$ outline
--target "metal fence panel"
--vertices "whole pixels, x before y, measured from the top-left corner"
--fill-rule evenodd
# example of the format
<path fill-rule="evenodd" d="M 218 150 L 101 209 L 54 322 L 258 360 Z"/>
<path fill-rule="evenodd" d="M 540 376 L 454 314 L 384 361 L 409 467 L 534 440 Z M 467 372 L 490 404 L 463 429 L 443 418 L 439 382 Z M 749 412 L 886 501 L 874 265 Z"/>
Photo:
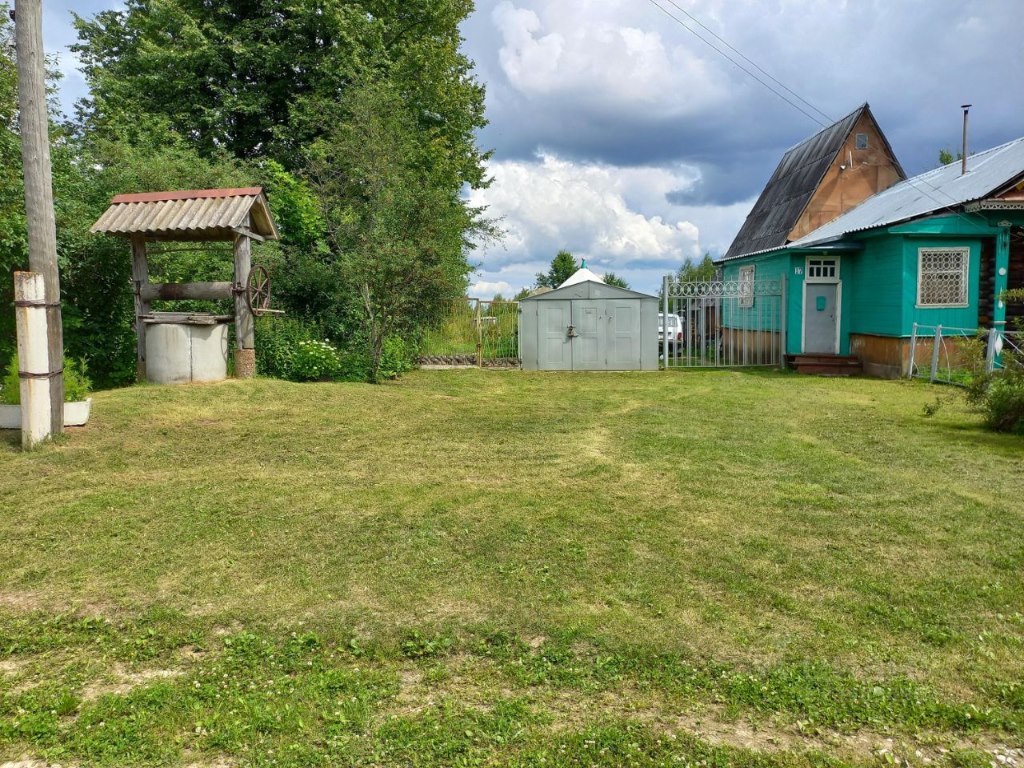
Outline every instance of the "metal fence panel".
<path fill-rule="evenodd" d="M 450 304 L 442 314 L 441 320 L 425 331 L 421 349 L 421 362 L 437 364 L 490 366 L 497 365 L 519 365 L 519 306 L 517 301 L 489 301 L 476 298 L 467 298 Z"/>
<path fill-rule="evenodd" d="M 665 368 L 775 366 L 785 367 L 785 279 L 748 281 L 742 280 L 682 282 L 666 277 L 663 283 L 659 353 Z M 682 323 L 673 327 L 673 315 L 678 317 Z M 666 315 L 670 321 L 667 335 L 664 320 Z"/>

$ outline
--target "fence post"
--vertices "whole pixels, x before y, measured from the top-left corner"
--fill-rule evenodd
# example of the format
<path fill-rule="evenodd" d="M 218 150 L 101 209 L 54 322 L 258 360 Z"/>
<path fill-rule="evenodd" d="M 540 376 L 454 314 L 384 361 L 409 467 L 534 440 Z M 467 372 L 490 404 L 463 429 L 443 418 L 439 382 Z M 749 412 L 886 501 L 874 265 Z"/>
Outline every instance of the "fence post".
<path fill-rule="evenodd" d="M 481 307 L 482 303 L 480 299 L 476 299 L 476 304 L 475 319 L 477 330 L 477 343 L 476 347 L 477 357 L 477 366 L 483 368 L 483 329 Z"/>
<path fill-rule="evenodd" d="M 913 379 L 914 375 L 915 362 L 916 358 L 916 349 L 918 334 L 918 324 L 915 322 L 912 327 L 912 332 L 909 359 L 909 364 L 907 372 L 907 379 Z"/>
<path fill-rule="evenodd" d="M 937 324 L 935 331 L 932 354 L 931 367 L 931 372 L 930 381 L 934 383 L 938 377 L 938 368 L 940 353 L 940 349 L 942 341 L 942 326 Z"/>
<path fill-rule="evenodd" d="M 664 367 L 667 371 L 670 363 L 670 356 L 668 352 L 668 339 L 667 339 L 669 307 L 669 275 L 663 276 L 663 307 L 661 323 L 661 335 L 659 340 L 662 350 L 662 356 L 664 363 Z"/>
<path fill-rule="evenodd" d="M 48 326 L 44 279 L 42 274 L 31 272 L 14 272 L 14 289 L 20 386 L 22 445 L 27 451 L 52 436 L 52 428 L 50 394 L 53 377 L 50 373 L 47 330 Z"/>
<path fill-rule="evenodd" d="M 787 311 L 788 307 L 787 294 L 787 277 L 784 273 L 781 278 L 780 313 L 780 341 L 781 345 L 780 354 L 780 369 L 786 370 L 787 340 Z"/>

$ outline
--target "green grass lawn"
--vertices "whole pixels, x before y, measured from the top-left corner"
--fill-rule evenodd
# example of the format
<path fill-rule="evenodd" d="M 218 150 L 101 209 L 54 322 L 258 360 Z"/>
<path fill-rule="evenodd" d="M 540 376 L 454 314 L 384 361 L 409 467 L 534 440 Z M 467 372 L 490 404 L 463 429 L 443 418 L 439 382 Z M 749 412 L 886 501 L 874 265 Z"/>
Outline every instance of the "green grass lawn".
<path fill-rule="evenodd" d="M 386 386 L 236 382 L 200 387 L 144 387 L 96 394 L 92 422 L 56 445 L 22 455 L 11 432 L 0 443 L 0 761 L 30 758 L 77 765 L 696 766 L 918 765 L 987 766 L 1001 755 L 1024 762 L 1024 441 L 982 431 L 978 419 L 954 400 L 926 419 L 923 408 L 950 391 L 917 383 L 823 379 L 775 373 L 545 374 L 469 371 L 417 372 Z"/>

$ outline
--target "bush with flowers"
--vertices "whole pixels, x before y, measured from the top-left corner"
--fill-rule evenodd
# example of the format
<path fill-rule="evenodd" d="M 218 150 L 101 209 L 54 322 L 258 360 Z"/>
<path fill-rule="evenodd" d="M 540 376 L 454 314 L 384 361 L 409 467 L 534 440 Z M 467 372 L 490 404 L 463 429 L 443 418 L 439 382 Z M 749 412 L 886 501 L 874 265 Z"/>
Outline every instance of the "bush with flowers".
<path fill-rule="evenodd" d="M 330 380 L 364 382 L 368 380 L 371 364 L 365 344 L 357 336 L 339 348 L 330 343 L 330 339 L 323 341 L 325 330 L 317 324 L 291 317 L 265 317 L 257 319 L 256 328 L 257 371 L 260 375 L 294 381 Z M 399 336 L 391 336 L 385 341 L 381 359 L 379 379 L 395 379 L 413 367 L 417 348 L 415 341 L 408 341 Z"/>
<path fill-rule="evenodd" d="M 337 377 L 341 364 L 339 354 L 336 348 L 326 341 L 308 340 L 303 340 L 298 342 L 292 353 L 290 377 L 294 380 L 301 381 L 331 380 Z"/>

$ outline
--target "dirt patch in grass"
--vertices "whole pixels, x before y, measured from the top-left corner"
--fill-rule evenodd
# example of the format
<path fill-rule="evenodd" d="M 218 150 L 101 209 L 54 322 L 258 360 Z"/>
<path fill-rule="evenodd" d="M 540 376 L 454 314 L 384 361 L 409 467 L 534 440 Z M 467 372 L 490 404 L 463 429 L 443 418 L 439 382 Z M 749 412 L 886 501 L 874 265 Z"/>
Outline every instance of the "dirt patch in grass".
<path fill-rule="evenodd" d="M 15 676 L 22 670 L 27 663 L 23 660 L 3 659 L 5 660 L 0 660 L 0 675 Z"/>
<path fill-rule="evenodd" d="M 418 717 L 448 701 L 477 712 L 491 712 L 500 701 L 523 700 L 540 719 L 542 731 L 558 734 L 577 732 L 602 721 L 634 721 L 656 733 L 669 737 L 688 735 L 714 746 L 767 754 L 823 753 L 852 763 L 873 762 L 909 766 L 958 764 L 954 755 L 968 753 L 984 754 L 995 766 L 1024 766 L 1024 752 L 1013 745 L 981 735 L 957 734 L 927 730 L 899 736 L 866 728 L 844 731 L 785 722 L 774 717 L 730 716 L 721 705 L 670 700 L 661 691 L 628 685 L 597 691 L 568 690 L 542 685 L 510 688 L 493 663 L 473 656 L 458 654 L 428 666 L 422 663 L 405 663 L 398 672 L 400 688 L 391 705 L 381 712 L 383 719 L 394 717 Z"/>
<path fill-rule="evenodd" d="M 18 613 L 29 613 L 41 610 L 45 605 L 43 598 L 36 593 L 27 591 L 0 591 L 0 608 L 6 609 Z"/>
<path fill-rule="evenodd" d="M 181 676 L 186 671 L 182 669 L 154 669 L 131 672 L 125 669 L 124 665 L 116 664 L 111 673 L 105 681 L 87 684 L 81 691 L 80 696 L 83 702 L 95 701 L 103 696 L 110 695 L 123 696 L 135 689 L 163 680 L 170 680 Z"/>

